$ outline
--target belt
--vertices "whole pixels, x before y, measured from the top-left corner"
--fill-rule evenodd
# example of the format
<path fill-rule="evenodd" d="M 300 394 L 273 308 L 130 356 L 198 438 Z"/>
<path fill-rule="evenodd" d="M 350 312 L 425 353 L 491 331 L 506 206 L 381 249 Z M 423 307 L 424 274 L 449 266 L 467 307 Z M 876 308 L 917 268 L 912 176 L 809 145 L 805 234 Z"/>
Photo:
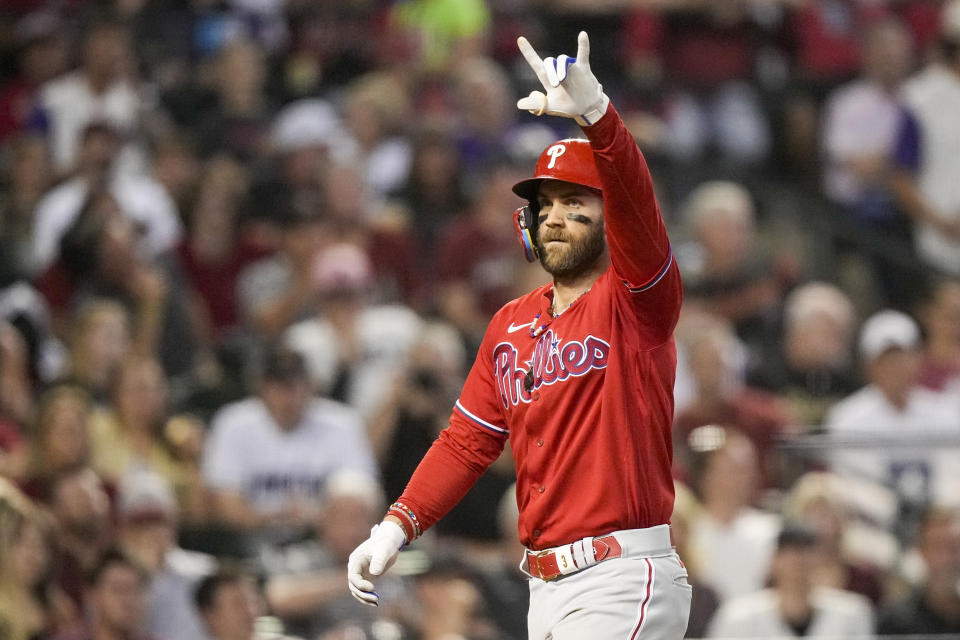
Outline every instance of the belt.
<path fill-rule="evenodd" d="M 587 537 L 572 543 L 540 551 L 527 550 L 521 567 L 529 575 L 546 581 L 550 581 L 581 570 L 599 562 L 628 555 L 655 555 L 672 550 L 668 524 L 644 529 L 619 531 L 599 537 Z"/>

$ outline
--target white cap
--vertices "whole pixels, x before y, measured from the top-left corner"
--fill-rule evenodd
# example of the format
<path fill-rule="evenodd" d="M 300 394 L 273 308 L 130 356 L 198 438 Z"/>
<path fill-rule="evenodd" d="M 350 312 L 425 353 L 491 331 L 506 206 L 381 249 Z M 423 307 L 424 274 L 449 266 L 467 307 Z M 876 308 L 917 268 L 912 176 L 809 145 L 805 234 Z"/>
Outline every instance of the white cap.
<path fill-rule="evenodd" d="M 126 520 L 164 520 L 171 521 L 176 519 L 178 510 L 175 497 L 168 481 L 163 476 L 151 471 L 142 470 L 129 473 L 122 479 L 119 489 L 117 510 L 120 517 Z"/>
<path fill-rule="evenodd" d="M 374 280 L 374 272 L 372 263 L 364 250 L 357 246 L 349 243 L 337 243 L 326 248 L 316 259 L 313 266 L 313 272 L 314 282 L 320 292 L 325 293 L 359 291 L 370 287 Z"/>
<path fill-rule="evenodd" d="M 344 132 L 344 126 L 335 109 L 328 101 L 311 98 L 298 100 L 287 105 L 281 110 L 274 121 L 271 134 L 271 141 L 274 149 L 281 154 L 312 147 L 326 147 L 330 152 L 331 156 L 339 160 L 352 157 L 355 142 Z"/>
<path fill-rule="evenodd" d="M 894 348 L 907 350 L 917 348 L 920 343 L 920 334 L 918 326 L 910 316 L 894 310 L 884 310 L 873 315 L 863 325 L 860 335 L 860 352 L 863 358 L 868 361 L 873 359 Z"/>

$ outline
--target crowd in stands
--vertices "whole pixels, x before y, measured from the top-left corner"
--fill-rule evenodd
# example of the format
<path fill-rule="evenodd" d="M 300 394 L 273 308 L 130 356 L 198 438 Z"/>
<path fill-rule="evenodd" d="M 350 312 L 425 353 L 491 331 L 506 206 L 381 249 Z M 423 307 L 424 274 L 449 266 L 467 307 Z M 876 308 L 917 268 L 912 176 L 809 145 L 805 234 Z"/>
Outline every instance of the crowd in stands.
<path fill-rule="evenodd" d="M 508 216 L 521 203 L 511 191 L 549 142 L 578 132 L 514 108 L 533 81 L 514 43 L 522 33 L 542 52 L 569 52 L 580 28 L 591 33 L 591 63 L 647 157 L 684 281 L 686 302 L 677 332 L 674 537 L 695 588 L 688 637 L 863 637 L 875 634 L 960 635 L 960 0 L 350 0 L 6 0 L 0 4 L 0 640 L 526 639 L 527 586 L 519 565 L 512 460 L 507 452 L 444 520 L 407 550 L 382 582 L 378 609 L 354 603 L 346 589 L 346 557 L 381 517 L 449 416 L 488 320 L 501 305 L 549 278 L 524 260 Z"/>

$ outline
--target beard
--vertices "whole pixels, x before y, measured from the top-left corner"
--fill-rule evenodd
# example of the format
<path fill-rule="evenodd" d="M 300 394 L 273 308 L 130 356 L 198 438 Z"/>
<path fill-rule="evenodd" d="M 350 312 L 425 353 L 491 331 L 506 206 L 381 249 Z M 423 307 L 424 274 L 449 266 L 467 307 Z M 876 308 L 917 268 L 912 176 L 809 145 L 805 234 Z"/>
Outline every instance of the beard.
<path fill-rule="evenodd" d="M 542 228 L 538 230 L 536 243 L 539 260 L 544 269 L 555 278 L 568 278 L 582 275 L 592 268 L 605 250 L 605 235 L 603 218 L 599 222 L 591 224 L 586 235 L 578 241 L 573 240 L 568 233 L 557 231 L 552 231 Z M 565 246 L 553 247 L 548 250 L 545 244 L 554 240 L 565 241 Z"/>

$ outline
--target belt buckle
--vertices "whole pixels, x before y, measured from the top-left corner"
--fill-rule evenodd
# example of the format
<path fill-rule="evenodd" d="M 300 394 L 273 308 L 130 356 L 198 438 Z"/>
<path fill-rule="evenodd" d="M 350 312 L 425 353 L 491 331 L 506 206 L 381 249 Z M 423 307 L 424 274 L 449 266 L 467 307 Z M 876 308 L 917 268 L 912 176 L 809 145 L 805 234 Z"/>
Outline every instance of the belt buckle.
<path fill-rule="evenodd" d="M 537 561 L 537 577 L 545 581 L 550 581 L 555 579 L 561 574 L 555 574 L 550 577 L 546 577 L 543 573 L 539 563 L 539 558 L 549 555 L 554 554 L 554 550 L 550 549 L 545 549 L 547 550 L 542 550 L 533 554 Z"/>

